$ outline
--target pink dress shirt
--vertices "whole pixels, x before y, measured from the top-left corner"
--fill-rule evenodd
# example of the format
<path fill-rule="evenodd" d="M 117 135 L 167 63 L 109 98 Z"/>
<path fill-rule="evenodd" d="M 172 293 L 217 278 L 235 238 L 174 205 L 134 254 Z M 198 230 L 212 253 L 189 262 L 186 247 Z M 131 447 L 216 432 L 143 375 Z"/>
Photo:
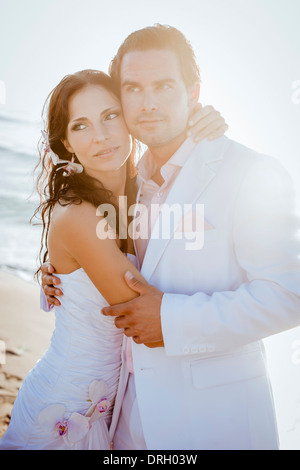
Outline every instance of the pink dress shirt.
<path fill-rule="evenodd" d="M 157 165 L 150 151 L 147 150 L 137 165 L 138 174 L 142 181 L 140 195 L 138 203 L 143 205 L 148 212 L 148 234 L 147 238 L 137 238 L 135 244 L 140 268 L 141 268 L 152 230 L 158 215 L 160 206 L 165 202 L 168 194 L 177 176 L 193 150 L 197 144 L 192 139 L 187 139 L 173 155 L 161 168 L 160 172 L 165 181 L 160 187 L 152 178 L 156 171 Z M 128 337 L 126 351 L 126 364 L 130 372 L 133 373 L 132 352 L 132 339 Z"/>

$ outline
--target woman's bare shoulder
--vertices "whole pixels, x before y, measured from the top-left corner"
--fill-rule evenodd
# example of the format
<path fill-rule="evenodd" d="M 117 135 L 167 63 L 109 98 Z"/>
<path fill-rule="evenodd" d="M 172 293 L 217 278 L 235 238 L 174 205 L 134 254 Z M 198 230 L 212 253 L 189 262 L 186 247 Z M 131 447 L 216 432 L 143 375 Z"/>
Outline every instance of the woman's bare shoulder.
<path fill-rule="evenodd" d="M 69 204 L 65 205 L 61 204 L 56 204 L 53 210 L 51 221 L 51 225 L 57 229 L 61 229 L 65 230 L 69 227 L 71 230 L 75 227 L 84 227 L 85 224 L 90 223 L 94 224 L 99 220 L 99 216 L 97 216 L 96 209 L 93 205 L 84 201 L 79 204 Z"/>
<path fill-rule="evenodd" d="M 97 237 L 97 224 L 99 221 L 99 217 L 96 217 L 96 208 L 88 203 L 84 202 L 80 204 L 73 204 L 63 205 L 57 204 L 53 209 L 49 231 L 48 242 L 50 257 L 59 273 L 70 272 L 81 266 L 81 261 L 78 263 L 78 252 L 82 251 L 85 244 L 92 246 L 97 241 L 97 247 L 100 251 L 102 246 Z M 107 244 L 103 248 L 107 249 Z"/>

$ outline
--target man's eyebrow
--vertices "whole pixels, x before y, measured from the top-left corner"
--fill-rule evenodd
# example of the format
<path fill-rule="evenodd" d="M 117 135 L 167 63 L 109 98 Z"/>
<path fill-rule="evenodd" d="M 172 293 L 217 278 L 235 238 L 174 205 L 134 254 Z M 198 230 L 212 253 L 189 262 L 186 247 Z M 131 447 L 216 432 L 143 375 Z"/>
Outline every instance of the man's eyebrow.
<path fill-rule="evenodd" d="M 125 86 L 137 86 L 139 85 L 138 82 L 133 81 L 129 80 L 126 80 L 123 82 L 122 83 L 123 88 Z"/>
<path fill-rule="evenodd" d="M 154 82 L 156 85 L 161 85 L 167 83 L 173 83 L 177 82 L 173 79 L 168 77 Z"/>
<path fill-rule="evenodd" d="M 176 82 L 173 78 L 168 77 L 152 82 L 156 85 L 161 85 L 165 83 L 176 83 Z M 128 80 L 124 80 L 126 81 L 122 82 L 122 87 L 131 86 L 140 86 L 140 83 L 135 81 Z"/>

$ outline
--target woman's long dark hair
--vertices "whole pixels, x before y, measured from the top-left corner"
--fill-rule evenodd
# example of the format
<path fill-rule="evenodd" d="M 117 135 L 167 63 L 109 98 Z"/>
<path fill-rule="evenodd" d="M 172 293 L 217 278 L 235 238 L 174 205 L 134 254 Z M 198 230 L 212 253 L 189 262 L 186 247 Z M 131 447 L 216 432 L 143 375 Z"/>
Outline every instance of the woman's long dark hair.
<path fill-rule="evenodd" d="M 58 165 L 54 165 L 41 140 L 39 148 L 40 159 L 35 169 L 40 170 L 36 180 L 36 187 L 41 200 L 31 220 L 37 216 L 41 217 L 43 227 L 42 232 L 39 259 L 41 264 L 47 260 L 48 254 L 48 235 L 52 212 L 55 204 L 65 205 L 74 204 L 81 204 L 84 200 L 96 207 L 102 204 L 112 204 L 115 208 L 117 217 L 115 231 L 118 235 L 119 221 L 119 212 L 118 207 L 113 201 L 113 193 L 109 190 L 99 181 L 83 172 L 64 176 L 63 170 L 57 171 Z M 99 85 L 120 99 L 118 92 L 109 76 L 102 72 L 94 70 L 84 70 L 64 77 L 48 96 L 43 109 L 43 115 L 47 106 L 46 124 L 45 129 L 48 133 L 49 145 L 52 151 L 64 160 L 71 160 L 72 156 L 66 149 L 62 142 L 66 137 L 66 132 L 69 121 L 69 101 L 73 94 L 89 85 Z M 134 161 L 136 145 L 134 140 L 131 154 L 126 163 L 126 179 L 125 194 L 127 198 L 128 207 L 135 203 L 137 187 L 136 182 L 136 171 Z M 127 239 L 121 239 L 121 250 L 126 253 L 127 247 Z M 35 273 L 37 278 L 40 272 L 40 267 Z M 75 156 L 75 164 L 79 162 Z"/>

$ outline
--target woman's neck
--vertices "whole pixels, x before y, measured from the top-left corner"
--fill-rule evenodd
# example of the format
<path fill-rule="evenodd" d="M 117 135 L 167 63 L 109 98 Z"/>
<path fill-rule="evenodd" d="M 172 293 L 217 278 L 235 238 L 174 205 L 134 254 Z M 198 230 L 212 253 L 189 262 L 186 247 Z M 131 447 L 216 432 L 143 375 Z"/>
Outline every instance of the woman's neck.
<path fill-rule="evenodd" d="M 114 203 L 118 204 L 120 196 L 124 196 L 125 192 L 126 178 L 126 165 L 124 165 L 117 170 L 109 172 L 101 172 L 97 171 L 93 172 L 88 172 L 89 175 L 95 178 L 103 184 L 105 188 L 113 193 Z"/>

